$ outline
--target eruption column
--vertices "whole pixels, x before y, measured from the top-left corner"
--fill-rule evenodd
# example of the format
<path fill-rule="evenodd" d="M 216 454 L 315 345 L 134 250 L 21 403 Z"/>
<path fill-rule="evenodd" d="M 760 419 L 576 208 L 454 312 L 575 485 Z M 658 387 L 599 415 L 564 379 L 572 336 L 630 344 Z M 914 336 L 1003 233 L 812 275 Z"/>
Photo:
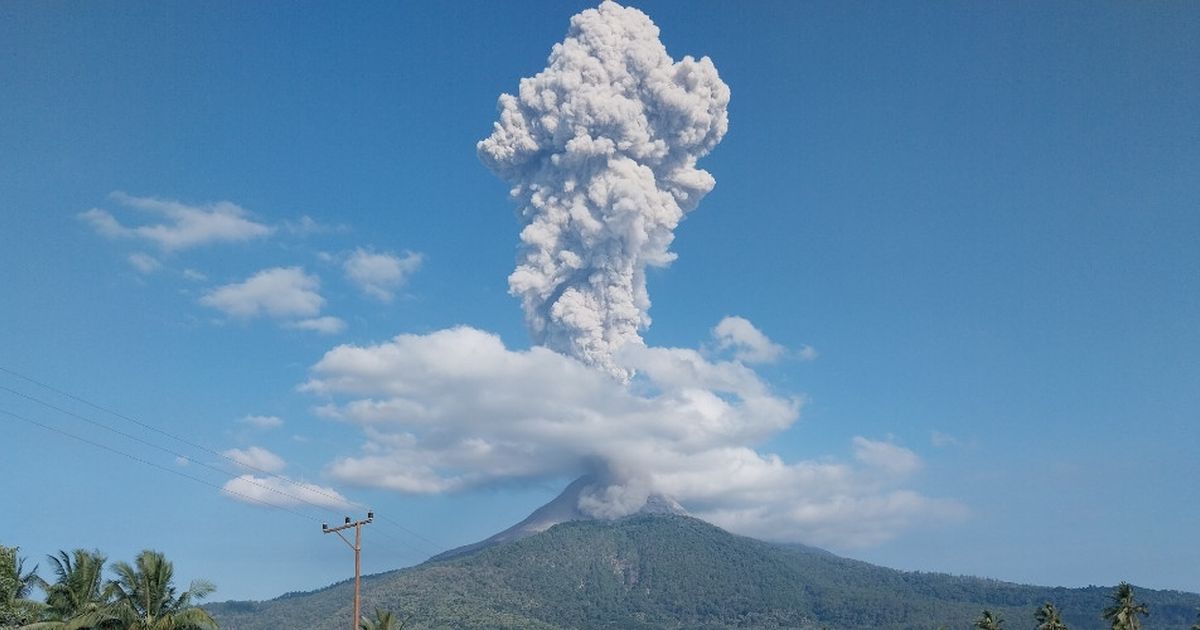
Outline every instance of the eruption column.
<path fill-rule="evenodd" d="M 547 67 L 535 76 L 521 80 L 517 96 L 505 94 L 498 99 L 499 118 L 491 135 L 477 144 L 478 154 L 486 166 L 509 184 L 524 225 L 516 269 L 509 277 L 510 293 L 521 298 L 527 324 L 536 342 L 575 357 L 626 382 L 632 374 L 615 362 L 614 353 L 627 342 L 642 343 L 640 332 L 650 324 L 645 267 L 668 265 L 675 257 L 669 250 L 677 224 L 714 186 L 715 180 L 695 163 L 719 142 L 728 128 L 729 90 L 708 58 L 673 60 L 659 39 L 659 30 L 644 13 L 609 1 L 573 17 L 566 39 L 553 47 Z"/>

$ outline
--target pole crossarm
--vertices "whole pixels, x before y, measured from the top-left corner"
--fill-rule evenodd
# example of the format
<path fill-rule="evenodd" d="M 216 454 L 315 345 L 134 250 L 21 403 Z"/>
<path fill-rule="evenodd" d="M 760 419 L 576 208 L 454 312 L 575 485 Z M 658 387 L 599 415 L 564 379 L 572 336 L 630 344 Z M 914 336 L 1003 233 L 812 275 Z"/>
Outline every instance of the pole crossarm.
<path fill-rule="evenodd" d="M 362 527 L 373 522 L 374 518 L 374 511 L 369 511 L 366 519 L 351 521 L 350 517 L 346 516 L 344 524 L 336 527 L 330 528 L 327 523 L 322 523 L 322 533 L 335 533 L 354 551 L 355 557 L 354 615 L 352 629 L 358 630 L 361 618 L 361 567 Z M 355 529 L 355 539 L 352 544 L 341 532 L 351 528 Z"/>
<path fill-rule="evenodd" d="M 372 523 L 374 519 L 372 515 L 365 519 L 352 522 L 348 520 L 345 524 L 335 527 L 328 527 L 324 522 L 322 528 L 324 533 L 336 533 L 348 529 Z M 373 515 L 373 511 L 368 513 Z"/>

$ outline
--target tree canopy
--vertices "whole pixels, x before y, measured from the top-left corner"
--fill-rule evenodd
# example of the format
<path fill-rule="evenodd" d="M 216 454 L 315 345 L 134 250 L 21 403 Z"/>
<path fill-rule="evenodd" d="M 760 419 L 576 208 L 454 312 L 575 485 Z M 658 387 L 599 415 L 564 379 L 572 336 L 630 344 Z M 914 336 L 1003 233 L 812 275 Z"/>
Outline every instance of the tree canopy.
<path fill-rule="evenodd" d="M 1113 630 L 1141 630 L 1140 617 L 1149 615 L 1149 610 L 1147 606 L 1136 601 L 1132 586 L 1126 582 L 1121 582 L 1109 597 L 1111 604 L 1103 610 L 1102 616 L 1105 620 L 1109 621 Z"/>
<path fill-rule="evenodd" d="M 14 548 L 0 547 L 0 630 L 15 628 L 22 630 L 218 630 L 218 625 L 206 611 L 197 606 L 198 600 L 213 592 L 214 587 L 206 581 L 196 580 L 181 594 L 174 586 L 174 565 L 160 552 L 148 550 L 141 552 L 133 563 L 117 562 L 110 567 L 114 577 L 106 581 L 103 577 L 107 559 L 101 552 L 77 549 L 70 553 L 63 551 L 49 558 L 55 580 L 51 583 L 36 575 L 36 570 L 25 572 Z M 45 604 L 24 600 L 36 584 L 46 593 Z"/>

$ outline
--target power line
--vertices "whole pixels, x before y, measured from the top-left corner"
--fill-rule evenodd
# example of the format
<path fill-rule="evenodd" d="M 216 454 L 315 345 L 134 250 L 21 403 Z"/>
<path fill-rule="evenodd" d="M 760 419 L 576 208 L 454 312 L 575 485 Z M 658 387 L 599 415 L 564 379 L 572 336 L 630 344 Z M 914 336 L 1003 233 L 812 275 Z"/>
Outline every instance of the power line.
<path fill-rule="evenodd" d="M 354 551 L 355 563 L 355 571 L 352 628 L 359 628 L 361 621 L 361 561 L 362 539 L 362 527 L 374 522 L 374 513 L 369 511 L 366 519 L 351 522 L 350 516 L 345 517 L 345 524 L 332 528 L 322 522 L 322 533 L 335 533 Z M 353 527 L 355 531 L 355 540 L 353 544 L 340 532 Z"/>
<path fill-rule="evenodd" d="M 242 493 L 224 488 L 201 478 L 146 460 L 120 450 L 75 434 L 65 430 L 45 424 L 0 408 L 0 413 L 42 428 L 71 438 L 81 442 L 127 458 L 139 463 L 176 475 L 232 495 L 237 496 L 251 502 L 277 509 L 308 520 L 320 522 L 318 518 Z"/>
<path fill-rule="evenodd" d="M 330 494 L 322 490 L 278 473 L 266 470 L 248 463 L 241 462 L 223 453 L 127 415 L 8 368 L 0 365 L 0 371 L 64 397 L 164 436 L 193 448 L 223 459 L 237 466 L 261 473 L 267 476 L 298 487 L 309 493 L 321 496 L 359 509 L 370 509 L 367 505 L 336 494 Z M 78 419 L 149 447 L 192 461 L 219 474 L 232 477 L 229 472 L 200 461 L 166 447 L 156 444 L 93 419 L 60 407 L 28 394 L 0 385 L 0 389 L 30 401 Z M 245 482 L 278 495 L 306 504 L 321 510 L 333 511 L 337 508 L 320 504 L 288 493 L 274 487 L 262 484 L 252 479 L 244 479 Z M 380 517 L 385 522 L 430 546 L 436 552 L 444 551 L 447 547 L 424 536 L 387 517 Z M 411 548 L 410 544 L 381 532 L 385 537 Z M 173 473 L 180 472 L 169 468 L 163 468 Z"/>
<path fill-rule="evenodd" d="M 390 524 L 414 537 L 419 539 L 432 546 L 438 552 L 446 550 L 446 546 L 431 540 L 391 519 L 385 516 L 378 516 L 379 519 Z"/>
<path fill-rule="evenodd" d="M 427 549 L 421 553 L 432 551 L 432 556 L 448 549 L 449 547 L 425 536 L 386 516 L 377 514 L 374 518 L 375 522 L 389 525 L 405 533 L 423 543 Z M 385 530 L 376 530 L 380 535 L 409 547 L 410 549 L 417 550 L 410 542 L 403 541 L 387 534 Z M 346 498 L 348 505 L 364 510 L 373 512 L 374 510 L 367 504 Z M 303 472 L 304 466 L 296 465 Z M 291 481 L 286 476 L 282 478 Z"/>
<path fill-rule="evenodd" d="M 122 456 L 131 460 L 207 486 L 256 504 L 275 509 L 313 521 L 320 521 L 320 519 L 256 497 L 220 486 L 198 477 L 144 459 L 131 454 L 53 426 L 45 424 L 0 408 L 0 413 L 73 439 L 88 445 Z M 412 545 L 393 536 L 384 531 L 378 531 L 380 535 L 412 550 L 417 551 Z M 269 490 L 271 488 L 258 484 L 254 484 Z"/>
<path fill-rule="evenodd" d="M 247 483 L 262 489 L 322 510 L 335 511 L 335 509 L 327 505 L 322 505 L 258 482 L 252 479 L 246 479 L 238 475 L 232 475 L 227 471 L 190 457 L 177 451 L 156 444 L 71 411 L 1 385 L 0 390 L 6 391 L 38 404 L 106 430 L 154 449 L 194 462 L 198 465 L 233 479 L 240 478 Z M 347 500 L 325 495 L 346 503 L 352 503 Z M 243 464 L 231 458 L 225 457 L 239 466 Z M 293 482 L 307 490 L 308 486 Z M 313 490 L 315 494 L 325 494 Z M 279 476 L 283 479 L 289 478 Z"/>
<path fill-rule="evenodd" d="M 234 464 L 297 485 L 301 484 L 285 476 L 239 461 L 225 454 L 108 408 L 7 368 L 0 366 L 0 371 L 48 390 L 54 393 L 88 406 L 146 429 L 165 436 L 196 449 L 226 460 Z M 66 413 L 121 434 L 161 450 L 169 450 L 128 435 L 99 423 L 63 410 L 1 385 L 0 388 Z M 345 501 L 344 497 L 332 495 L 316 490 L 312 491 L 332 500 Z"/>

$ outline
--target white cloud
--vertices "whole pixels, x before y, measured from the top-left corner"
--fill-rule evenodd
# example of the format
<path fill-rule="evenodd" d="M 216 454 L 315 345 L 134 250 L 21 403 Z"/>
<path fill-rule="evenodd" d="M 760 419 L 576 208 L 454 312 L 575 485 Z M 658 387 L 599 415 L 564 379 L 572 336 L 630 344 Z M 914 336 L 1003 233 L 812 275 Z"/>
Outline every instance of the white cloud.
<path fill-rule="evenodd" d="M 100 234 L 109 238 L 125 238 L 149 241 L 166 251 L 177 250 L 218 242 L 236 242 L 269 236 L 275 229 L 271 227 L 251 220 L 247 211 L 233 203 L 224 201 L 200 205 L 189 205 L 173 200 L 133 196 L 120 192 L 110 194 L 112 200 L 127 208 L 143 211 L 165 221 L 134 226 L 124 225 L 109 211 L 97 207 L 80 214 L 80 218 L 91 225 Z"/>
<path fill-rule="evenodd" d="M 423 255 L 407 251 L 402 257 L 387 253 L 375 253 L 358 247 L 346 260 L 343 265 L 346 277 L 358 287 L 363 293 L 385 302 L 390 302 L 394 297 L 395 291 L 402 287 L 407 280 L 421 265 Z"/>
<path fill-rule="evenodd" d="M 123 227 L 110 212 L 99 208 L 93 208 L 79 214 L 78 217 L 91 225 L 96 232 L 108 238 L 131 237 L 135 235 L 132 229 Z"/>
<path fill-rule="evenodd" d="M 754 447 L 796 422 L 802 401 L 773 393 L 757 374 L 738 361 L 709 361 L 695 350 L 627 345 L 614 357 L 620 368 L 638 374 L 628 386 L 579 361 L 540 347 L 522 351 L 508 350 L 497 336 L 465 326 L 424 335 L 401 335 L 375 346 L 338 345 L 320 360 L 301 389 L 330 398 L 320 407 L 324 415 L 361 426 L 366 440 L 361 454 L 332 461 L 327 471 L 338 481 L 414 493 L 444 493 L 505 481 L 554 478 L 586 472 L 599 473 L 610 485 L 591 495 L 586 510 L 608 516 L 626 513 L 651 491 L 671 496 L 696 515 L 743 534 L 847 547 L 877 543 L 907 527 L 959 517 L 965 509 L 953 502 L 927 498 L 902 486 L 921 465 L 918 455 L 891 443 L 855 438 L 853 460 L 789 461 Z"/>
<path fill-rule="evenodd" d="M 811 346 L 807 345 L 803 345 L 796 353 L 797 358 L 802 361 L 812 361 L 818 358 L 819 354 L 817 350 Z"/>
<path fill-rule="evenodd" d="M 916 454 L 909 450 L 889 442 L 873 441 L 863 437 L 855 437 L 852 442 L 856 459 L 866 465 L 889 474 L 904 476 L 910 475 L 922 467 L 922 462 Z"/>
<path fill-rule="evenodd" d="M 135 252 L 128 256 L 129 263 L 139 272 L 143 274 L 149 274 L 161 268 L 161 263 L 154 257 L 141 252 Z"/>
<path fill-rule="evenodd" d="M 284 423 L 282 419 L 276 416 L 258 415 L 247 415 L 240 420 L 240 422 L 250 425 L 258 429 L 265 430 L 275 429 L 283 426 Z"/>
<path fill-rule="evenodd" d="M 244 468 L 255 471 L 269 473 L 276 473 L 281 471 L 287 466 L 282 458 L 268 450 L 257 446 L 252 446 L 245 449 L 232 449 L 226 450 L 222 454 Z"/>
<path fill-rule="evenodd" d="M 940 448 L 952 446 L 958 446 L 962 443 L 954 436 L 934 429 L 931 433 L 931 444 L 936 447 Z"/>
<path fill-rule="evenodd" d="M 322 316 L 324 317 L 312 318 L 285 323 L 284 326 L 288 328 L 304 330 L 309 330 L 325 334 L 336 334 L 345 330 L 346 324 L 342 319 L 331 316 Z"/>
<path fill-rule="evenodd" d="M 242 318 L 249 318 L 265 315 L 278 318 L 297 317 L 311 318 L 319 314 L 326 300 L 317 292 L 321 281 L 315 276 L 306 274 L 300 267 L 266 269 L 255 274 L 245 281 L 218 287 L 199 299 L 202 304 L 218 309 L 231 316 Z"/>
<path fill-rule="evenodd" d="M 733 350 L 735 358 L 746 363 L 769 363 L 777 360 L 785 353 L 785 348 L 773 342 L 747 319 L 736 316 L 729 316 L 721 320 L 713 330 L 713 335 L 717 342 L 718 348 L 722 350 Z"/>
<path fill-rule="evenodd" d="M 184 278 L 193 281 L 207 281 L 207 275 L 194 269 L 187 268 L 181 272 Z"/>
<path fill-rule="evenodd" d="M 250 474 L 245 474 L 230 480 L 224 484 L 222 491 L 231 498 L 242 502 L 259 505 L 290 507 L 306 504 L 332 509 L 342 509 L 350 506 L 350 502 L 334 489 L 283 477 L 261 477 Z"/>
<path fill-rule="evenodd" d="M 289 233 L 296 236 L 306 236 L 333 233 L 340 233 L 349 232 L 349 227 L 342 225 L 328 225 L 319 222 L 307 215 L 303 215 L 295 221 L 288 220 L 283 223 L 283 228 Z"/>

